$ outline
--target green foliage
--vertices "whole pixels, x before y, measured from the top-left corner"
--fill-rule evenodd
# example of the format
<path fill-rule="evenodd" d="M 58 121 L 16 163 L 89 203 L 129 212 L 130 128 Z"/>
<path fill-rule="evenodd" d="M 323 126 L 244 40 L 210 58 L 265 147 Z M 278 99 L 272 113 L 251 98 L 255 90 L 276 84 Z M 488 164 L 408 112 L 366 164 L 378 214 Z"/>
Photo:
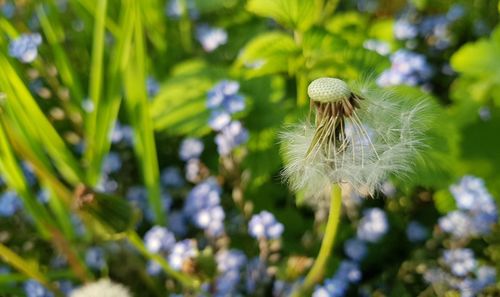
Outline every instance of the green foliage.
<path fill-rule="evenodd" d="M 150 111 L 154 122 L 155 129 L 160 132 L 166 132 L 172 135 L 190 135 L 201 136 L 211 132 L 207 124 L 209 113 L 206 108 L 206 94 L 213 86 L 215 82 L 225 77 L 225 71 L 223 68 L 210 66 L 205 62 L 199 59 L 195 59 L 178 64 L 172 71 L 171 76 L 166 81 L 162 83 L 160 90 L 151 103 Z"/>
<path fill-rule="evenodd" d="M 491 100 L 495 105 L 500 106 L 500 60 L 497 58 L 500 51 L 500 27 L 496 27 L 498 28 L 492 33 L 490 38 L 484 38 L 475 42 L 466 44 L 451 57 L 451 64 L 455 70 L 462 75 L 456 83 L 457 95 L 461 100 L 466 100 L 470 99 L 475 100 L 481 103 L 486 103 Z"/>
<path fill-rule="evenodd" d="M 274 1 L 260 0 L 250 0 L 247 4 L 247 10 L 260 16 L 272 18 L 282 25 L 290 29 L 297 30 L 303 32 L 309 29 L 314 24 L 319 13 L 320 7 L 317 5 L 318 1 L 304 0 L 278 0 Z"/>

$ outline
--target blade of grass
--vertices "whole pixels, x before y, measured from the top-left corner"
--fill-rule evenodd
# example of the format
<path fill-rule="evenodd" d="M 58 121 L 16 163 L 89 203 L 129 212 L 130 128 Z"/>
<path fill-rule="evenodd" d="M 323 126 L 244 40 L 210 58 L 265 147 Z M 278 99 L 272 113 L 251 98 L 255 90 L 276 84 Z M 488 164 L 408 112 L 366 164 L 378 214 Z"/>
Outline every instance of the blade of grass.
<path fill-rule="evenodd" d="M 6 246 L 0 243 L 0 257 L 7 263 L 26 275 L 35 280 L 49 289 L 53 292 L 58 296 L 64 296 L 38 269 L 35 265 L 26 261 Z"/>
<path fill-rule="evenodd" d="M 110 58 L 110 66 L 108 67 L 106 96 L 103 97 L 100 103 L 95 109 L 96 118 L 99 119 L 97 127 L 92 139 L 87 135 L 87 140 L 95 143 L 85 152 L 84 159 L 88 167 L 88 181 L 90 185 L 94 185 L 99 181 L 101 172 L 102 161 L 104 157 L 108 152 L 111 145 L 111 141 L 109 135 L 113 125 L 116 121 L 118 114 L 122 98 L 122 74 L 128 63 L 130 54 L 133 31 L 133 23 L 134 15 L 130 5 L 123 5 L 120 17 L 120 27 L 123 33 L 117 36 L 117 41 Z"/>
<path fill-rule="evenodd" d="M 12 149 L 7 140 L 7 136 L 2 125 L 0 125 L 0 172 L 2 172 L 5 177 L 7 185 L 14 190 L 20 195 L 24 206 L 32 217 L 39 233 L 46 238 L 50 235 L 48 228 L 49 226 L 54 224 L 48 213 L 44 207 L 37 203 L 36 199 L 31 192 L 26 181 L 22 171 L 13 153 Z"/>
<path fill-rule="evenodd" d="M 68 87 L 72 96 L 72 101 L 76 106 L 80 107 L 83 99 L 83 92 L 78 79 L 76 76 L 67 56 L 61 44 L 65 37 L 60 21 L 56 14 L 52 13 L 50 19 L 46 12 L 44 6 L 38 6 L 36 10 L 40 23 L 48 42 L 51 47 L 51 53 L 53 53 L 56 66 L 64 85 Z M 51 12 L 56 11 L 50 3 Z"/>
<path fill-rule="evenodd" d="M 96 9 L 95 0 L 80 0 L 76 1 L 69 1 L 70 4 L 73 5 L 77 4 L 82 8 L 86 10 L 87 12 L 93 16 L 97 14 Z M 114 36 L 119 36 L 122 32 L 120 28 L 124 28 L 114 22 L 110 17 L 107 17 L 105 23 L 106 29 Z M 76 7 L 75 7 L 75 11 L 82 11 Z"/>
<path fill-rule="evenodd" d="M 0 85 L 7 96 L 6 104 L 10 106 L 12 110 L 17 116 L 25 116 L 30 120 L 22 122 L 22 125 L 36 134 L 32 136 L 40 140 L 48 154 L 55 163 L 58 170 L 65 177 L 68 182 L 75 184 L 84 181 L 84 176 L 79 163 L 68 148 L 60 136 L 40 108 L 31 94 L 6 57 L 0 53 Z"/>
<path fill-rule="evenodd" d="M 162 225 L 166 223 L 166 214 L 162 207 L 157 154 L 154 136 L 154 127 L 150 113 L 146 89 L 145 45 L 141 17 L 140 6 L 134 2 L 135 11 L 134 42 L 129 64 L 125 72 L 125 89 L 126 97 L 125 104 L 127 108 L 127 112 L 134 132 L 134 150 L 139 163 L 148 193 L 149 207 L 153 211 L 156 223 Z"/>

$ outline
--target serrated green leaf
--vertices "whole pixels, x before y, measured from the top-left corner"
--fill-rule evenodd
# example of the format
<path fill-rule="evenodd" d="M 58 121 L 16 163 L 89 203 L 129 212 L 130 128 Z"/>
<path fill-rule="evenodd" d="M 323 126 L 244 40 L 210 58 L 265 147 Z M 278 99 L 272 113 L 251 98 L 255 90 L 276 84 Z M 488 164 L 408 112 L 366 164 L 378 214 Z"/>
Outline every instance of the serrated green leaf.
<path fill-rule="evenodd" d="M 243 49 L 235 64 L 238 68 L 243 69 L 246 76 L 253 77 L 284 72 L 291 72 L 291 62 L 299 58 L 300 49 L 299 48 L 292 37 L 284 33 L 278 32 L 269 32 L 258 36 L 251 40 Z"/>
<path fill-rule="evenodd" d="M 318 14 L 318 8 L 315 4 L 315 1 L 309 0 L 275 0 L 271 1 L 267 0 L 250 0 L 246 5 L 247 10 L 260 16 L 272 18 L 273 19 L 285 27 L 303 32 L 309 29 L 316 21 Z"/>

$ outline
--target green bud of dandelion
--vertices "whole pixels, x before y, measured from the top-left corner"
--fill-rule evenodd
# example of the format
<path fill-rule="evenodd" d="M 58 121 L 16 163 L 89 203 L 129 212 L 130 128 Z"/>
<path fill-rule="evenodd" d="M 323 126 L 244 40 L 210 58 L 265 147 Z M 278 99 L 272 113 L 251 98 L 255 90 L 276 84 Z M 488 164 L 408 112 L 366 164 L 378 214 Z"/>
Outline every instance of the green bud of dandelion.
<path fill-rule="evenodd" d="M 351 94 L 349 86 L 343 81 L 339 79 L 335 78 L 328 78 L 326 77 L 317 79 L 310 83 L 308 87 L 308 94 L 311 100 L 324 103 L 341 101 L 347 99 Z"/>
<path fill-rule="evenodd" d="M 427 128 L 427 101 L 411 102 L 395 93 L 378 88 L 372 84 L 349 84 L 337 78 L 320 78 L 313 81 L 308 88 L 314 120 L 295 125 L 281 134 L 282 150 L 285 161 L 283 175 L 292 190 L 304 193 L 306 201 L 317 203 L 316 198 L 325 197 L 324 192 L 329 191 L 332 184 L 350 184 L 356 191 L 372 193 L 391 175 L 401 176 L 410 172 L 416 156 L 423 146 L 423 134 Z"/>

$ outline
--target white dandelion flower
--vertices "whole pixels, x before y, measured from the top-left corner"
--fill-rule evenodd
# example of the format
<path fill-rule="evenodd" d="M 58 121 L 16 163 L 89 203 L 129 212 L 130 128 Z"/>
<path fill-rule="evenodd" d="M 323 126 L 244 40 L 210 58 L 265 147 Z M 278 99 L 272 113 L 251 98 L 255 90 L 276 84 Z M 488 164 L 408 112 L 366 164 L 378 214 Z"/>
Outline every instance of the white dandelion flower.
<path fill-rule="evenodd" d="M 303 191 L 308 198 L 321 198 L 324 191 L 329 191 L 332 184 L 350 184 L 355 190 L 372 193 L 391 175 L 403 176 L 411 171 L 413 163 L 423 145 L 422 138 L 428 122 L 426 115 L 427 105 L 426 100 L 421 100 L 417 103 L 399 98 L 395 93 L 375 87 L 368 83 L 348 84 L 337 78 L 319 78 L 309 85 L 308 92 L 315 115 L 314 123 L 307 121 L 293 126 L 281 134 L 282 150 L 286 164 L 283 171 L 283 175 L 293 191 Z"/>
<path fill-rule="evenodd" d="M 129 290 L 125 287 L 123 285 L 111 282 L 109 279 L 101 279 L 99 281 L 87 284 L 81 287 L 76 289 L 71 292 L 70 297 L 128 297 L 132 296 Z"/>

